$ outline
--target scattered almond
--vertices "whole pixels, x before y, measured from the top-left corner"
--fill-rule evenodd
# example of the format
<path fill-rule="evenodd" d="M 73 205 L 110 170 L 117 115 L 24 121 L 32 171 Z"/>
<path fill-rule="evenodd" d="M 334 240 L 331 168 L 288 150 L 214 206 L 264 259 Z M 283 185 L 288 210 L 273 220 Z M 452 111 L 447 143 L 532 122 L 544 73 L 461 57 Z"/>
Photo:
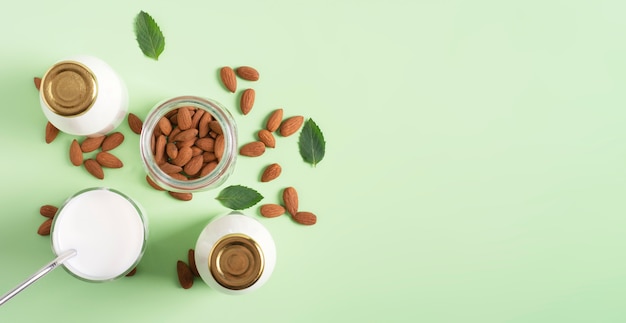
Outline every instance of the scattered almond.
<path fill-rule="evenodd" d="M 269 165 L 268 165 L 263 172 L 261 178 L 261 182 L 268 182 L 273 180 L 280 176 L 282 169 L 280 165 L 276 163 L 273 164 Z"/>
<path fill-rule="evenodd" d="M 119 168 L 123 167 L 123 164 L 121 160 L 112 154 L 108 152 L 104 151 L 105 152 L 99 152 L 96 156 L 96 160 L 101 166 L 109 168 Z"/>
<path fill-rule="evenodd" d="M 249 66 L 241 66 L 236 69 L 236 71 L 237 75 L 243 79 L 250 81 L 256 81 L 259 79 L 259 75 L 258 71 L 254 68 Z"/>
<path fill-rule="evenodd" d="M 298 209 L 298 195 L 296 190 L 292 187 L 288 187 L 283 190 L 283 203 L 287 211 L 293 216 L 297 213 Z"/>
<path fill-rule="evenodd" d="M 59 132 L 58 128 L 56 128 L 53 124 L 48 121 L 46 125 L 45 132 L 45 140 L 48 144 L 52 142 L 57 136 Z"/>
<path fill-rule="evenodd" d="M 58 208 L 54 206 L 50 205 L 44 205 L 40 207 L 40 214 L 45 217 L 49 218 L 53 218 L 56 214 L 58 210 Z"/>
<path fill-rule="evenodd" d="M 108 151 L 113 149 L 119 146 L 124 140 L 124 135 L 120 132 L 116 132 L 107 136 L 102 143 L 101 148 L 102 151 Z"/>
<path fill-rule="evenodd" d="M 258 137 L 261 142 L 263 142 L 266 147 L 271 148 L 275 148 L 275 139 L 272 133 L 266 129 L 261 129 L 257 134 Z"/>
<path fill-rule="evenodd" d="M 284 109 L 280 108 L 275 110 L 270 114 L 266 124 L 266 129 L 271 132 L 273 132 L 277 130 L 280 126 L 282 121 L 283 115 L 283 110 Z"/>
<path fill-rule="evenodd" d="M 143 123 L 140 118 L 136 115 L 132 113 L 129 113 L 127 119 L 129 126 L 131 130 L 132 131 L 137 134 L 141 134 Z"/>
<path fill-rule="evenodd" d="M 192 287 L 194 282 L 194 275 L 190 268 L 189 267 L 185 262 L 178 260 L 177 263 L 177 272 L 180 285 L 185 289 L 188 289 Z"/>
<path fill-rule="evenodd" d="M 38 231 L 37 231 L 39 235 L 45 236 L 50 234 L 52 222 L 54 220 L 50 219 L 47 219 L 39 226 Z"/>
<path fill-rule="evenodd" d="M 303 124 L 304 120 L 304 116 L 293 116 L 283 121 L 280 126 L 279 131 L 280 135 L 285 137 L 289 136 L 297 132 Z"/>
<path fill-rule="evenodd" d="M 197 269 L 197 268 L 195 260 L 195 253 L 194 249 L 189 249 L 188 254 L 188 260 L 189 266 L 192 272 L 196 277 L 200 277 L 200 275 Z"/>
<path fill-rule="evenodd" d="M 271 218 L 279 216 L 285 213 L 286 209 L 282 206 L 277 204 L 265 204 L 260 207 L 260 212 L 262 216 L 269 218 Z"/>
<path fill-rule="evenodd" d="M 34 77 L 34 84 L 37 90 L 40 90 L 41 83 L 42 79 L 39 77 Z"/>
<path fill-rule="evenodd" d="M 146 180 L 150 186 L 157 190 L 162 191 L 164 191 L 164 189 L 159 186 L 147 175 L 146 176 Z"/>
<path fill-rule="evenodd" d="M 244 91 L 241 97 L 240 104 L 240 109 L 243 114 L 246 115 L 250 112 L 253 107 L 255 99 L 255 90 L 250 88 Z"/>
<path fill-rule="evenodd" d="M 231 67 L 226 66 L 221 68 L 220 73 L 220 77 L 224 86 L 231 92 L 234 93 L 236 90 L 237 83 L 234 71 Z"/>
<path fill-rule="evenodd" d="M 86 159 L 83 164 L 86 170 L 95 177 L 99 179 L 103 179 L 104 178 L 104 174 L 103 170 L 101 166 L 96 160 L 92 159 Z"/>
<path fill-rule="evenodd" d="M 130 272 L 125 275 L 127 277 L 131 277 L 135 275 L 137 270 L 136 266 L 135 268 L 133 268 Z"/>
<path fill-rule="evenodd" d="M 96 137 L 89 137 L 84 139 L 80 146 L 81 149 L 83 153 L 86 153 L 94 151 L 101 147 L 102 144 L 106 137 L 107 136 L 100 136 Z"/>
<path fill-rule="evenodd" d="M 265 151 L 265 145 L 263 142 L 259 141 L 254 141 L 256 142 L 251 142 L 247 144 L 246 144 L 240 148 L 240 154 L 244 156 L 255 157 L 261 156 Z"/>
<path fill-rule="evenodd" d="M 310 212 L 303 211 L 299 211 L 291 217 L 298 223 L 305 225 L 313 225 L 316 223 L 317 219 L 316 215 Z"/>
<path fill-rule="evenodd" d="M 180 200 L 184 201 L 188 201 L 192 200 L 193 196 L 193 194 L 191 193 L 185 193 L 169 191 L 167 192 L 173 197 Z"/>
<path fill-rule="evenodd" d="M 81 150 L 80 146 L 77 140 L 75 138 L 71 143 L 70 147 L 69 156 L 71 163 L 75 166 L 79 166 L 82 164 L 83 160 L 83 154 Z"/>

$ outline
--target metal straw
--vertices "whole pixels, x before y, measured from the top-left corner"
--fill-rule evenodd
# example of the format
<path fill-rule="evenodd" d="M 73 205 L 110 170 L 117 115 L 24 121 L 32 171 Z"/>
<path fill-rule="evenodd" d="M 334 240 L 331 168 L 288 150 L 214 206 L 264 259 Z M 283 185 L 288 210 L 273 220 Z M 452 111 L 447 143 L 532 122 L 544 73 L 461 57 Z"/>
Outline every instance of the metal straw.
<path fill-rule="evenodd" d="M 73 248 L 62 253 L 55 259 L 42 268 L 30 277 L 18 285 L 13 289 L 7 293 L 0 297 L 0 306 L 2 305 L 20 292 L 27 287 L 60 265 L 68 259 L 76 255 L 78 253 Z"/>

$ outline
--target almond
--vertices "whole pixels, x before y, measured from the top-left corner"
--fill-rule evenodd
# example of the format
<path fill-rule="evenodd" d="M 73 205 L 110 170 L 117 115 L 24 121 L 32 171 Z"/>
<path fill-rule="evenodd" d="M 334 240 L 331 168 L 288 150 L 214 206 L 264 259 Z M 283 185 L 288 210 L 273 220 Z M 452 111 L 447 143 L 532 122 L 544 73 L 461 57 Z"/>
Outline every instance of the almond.
<path fill-rule="evenodd" d="M 249 66 L 241 66 L 236 69 L 236 71 L 237 75 L 243 79 L 250 81 L 256 81 L 259 79 L 259 75 L 258 71 L 254 68 Z"/>
<path fill-rule="evenodd" d="M 304 121 L 304 117 L 302 116 L 293 116 L 283 121 L 280 126 L 279 131 L 280 135 L 285 137 L 289 136 L 295 133 L 299 130 L 302 125 Z"/>
<path fill-rule="evenodd" d="M 160 167 L 160 168 L 164 173 L 169 174 L 178 173 L 182 171 L 182 167 L 180 166 L 174 165 L 170 163 L 166 162 L 158 166 Z"/>
<path fill-rule="evenodd" d="M 99 136 L 97 137 L 91 137 L 85 138 L 81 144 L 80 143 L 80 147 L 83 153 L 86 153 L 94 151 L 101 147 L 102 144 L 106 137 L 107 136 Z"/>
<path fill-rule="evenodd" d="M 316 215 L 310 212 L 300 211 L 302 212 L 298 212 L 294 215 L 292 217 L 296 222 L 305 225 L 313 225 L 316 223 L 317 219 Z"/>
<path fill-rule="evenodd" d="M 170 134 L 172 130 L 172 125 L 170 121 L 170 120 L 165 117 L 163 117 L 159 120 L 158 125 L 159 129 L 160 129 L 162 134 L 166 135 L 166 136 Z"/>
<path fill-rule="evenodd" d="M 168 157 L 172 159 L 174 159 L 177 157 L 178 153 L 178 147 L 173 143 L 167 143 L 166 146 L 165 150 Z"/>
<path fill-rule="evenodd" d="M 141 134 L 143 123 L 140 118 L 136 115 L 132 113 L 129 113 L 127 119 L 129 126 L 131 130 L 132 131 L 137 134 Z"/>
<path fill-rule="evenodd" d="M 198 129 L 186 129 L 188 130 L 181 131 L 174 139 L 174 141 L 180 142 L 190 140 L 196 138 L 198 133 Z"/>
<path fill-rule="evenodd" d="M 45 217 L 49 218 L 53 218 L 56 214 L 58 210 L 58 208 L 54 206 L 50 205 L 44 205 L 40 207 L 40 214 Z"/>
<path fill-rule="evenodd" d="M 180 285 L 185 289 L 188 289 L 192 287 L 194 282 L 194 278 L 193 273 L 187 264 L 182 261 L 178 260 L 177 263 L 177 272 Z"/>
<path fill-rule="evenodd" d="M 214 151 L 215 140 L 211 138 L 200 138 L 195 141 L 195 146 L 205 151 L 210 152 Z"/>
<path fill-rule="evenodd" d="M 177 135 L 180 134 L 181 130 L 180 128 L 176 127 L 176 129 L 175 127 L 167 138 L 168 142 L 174 142 Z"/>
<path fill-rule="evenodd" d="M 46 219 L 39 227 L 37 233 L 40 235 L 44 236 L 49 235 L 51 230 L 51 226 L 53 221 L 52 219 Z"/>
<path fill-rule="evenodd" d="M 275 148 L 275 139 L 272 133 L 266 129 L 261 129 L 257 134 L 258 137 L 261 142 L 263 142 L 266 147 L 271 148 Z"/>
<path fill-rule="evenodd" d="M 201 118 L 199 121 L 198 126 L 198 137 L 202 138 L 207 136 L 210 130 L 209 124 L 212 120 L 212 117 L 210 113 L 205 113 Z"/>
<path fill-rule="evenodd" d="M 218 134 L 223 134 L 222 129 L 220 124 L 217 120 L 213 120 L 209 122 L 209 126 L 210 130 Z"/>
<path fill-rule="evenodd" d="M 174 144 L 178 147 L 179 150 L 184 147 L 188 147 L 191 148 L 194 144 L 197 139 L 197 137 L 193 137 L 184 141 L 178 141 Z M 196 130 L 194 129 L 188 129 L 191 130 Z"/>
<path fill-rule="evenodd" d="M 266 124 L 266 129 L 271 132 L 275 131 L 279 128 L 282 121 L 283 115 L 283 110 L 284 109 L 280 108 L 275 110 L 270 114 Z"/>
<path fill-rule="evenodd" d="M 241 97 L 240 104 L 240 109 L 243 114 L 246 115 L 250 112 L 253 107 L 255 99 L 255 90 L 249 88 L 244 91 Z"/>
<path fill-rule="evenodd" d="M 42 79 L 39 77 L 34 77 L 34 84 L 37 90 L 40 90 L 41 83 Z"/>
<path fill-rule="evenodd" d="M 173 178 L 180 181 L 187 181 L 188 179 L 187 177 L 179 173 L 169 173 L 168 175 Z"/>
<path fill-rule="evenodd" d="M 146 180 L 150 186 L 157 190 L 162 191 L 164 191 L 164 189 L 159 186 L 147 175 L 146 176 Z"/>
<path fill-rule="evenodd" d="M 217 159 L 219 162 L 222 159 L 225 147 L 225 140 L 223 135 L 220 135 L 215 138 L 214 152 Z"/>
<path fill-rule="evenodd" d="M 119 168 L 123 167 L 123 164 L 121 160 L 112 154 L 108 152 L 99 152 L 96 156 L 96 160 L 101 166 L 109 168 Z"/>
<path fill-rule="evenodd" d="M 189 201 L 192 200 L 193 196 L 192 193 L 185 193 L 168 191 L 169 194 L 173 197 L 179 200 L 185 201 Z"/>
<path fill-rule="evenodd" d="M 155 161 L 158 165 L 164 162 L 166 158 L 165 157 L 165 152 L 166 140 L 167 142 L 165 135 L 161 135 L 157 137 L 155 147 Z"/>
<path fill-rule="evenodd" d="M 203 158 L 203 162 L 205 162 L 205 163 L 217 160 L 217 158 L 213 152 L 205 152 L 202 154 Z"/>
<path fill-rule="evenodd" d="M 218 163 L 216 161 L 213 161 L 206 163 L 202 168 L 200 172 L 199 177 L 203 177 L 209 174 L 217 167 Z"/>
<path fill-rule="evenodd" d="M 47 122 L 45 130 L 45 140 L 48 144 L 52 142 L 57 136 L 59 132 L 59 131 L 52 123 L 48 122 Z"/>
<path fill-rule="evenodd" d="M 71 163 L 75 166 L 79 166 L 82 164 L 83 160 L 83 154 L 81 150 L 80 146 L 77 140 L 75 138 L 71 143 L 70 147 L 69 156 Z"/>
<path fill-rule="evenodd" d="M 192 118 L 192 128 L 198 128 L 199 122 L 204 115 L 205 114 L 205 110 L 199 109 L 197 109 Z"/>
<path fill-rule="evenodd" d="M 204 150 L 194 145 L 195 146 L 191 146 L 192 152 L 192 156 L 195 157 L 201 155 L 205 152 Z"/>
<path fill-rule="evenodd" d="M 131 277 L 135 275 L 137 270 L 136 266 L 135 268 L 133 268 L 130 272 L 125 275 L 127 277 Z"/>
<path fill-rule="evenodd" d="M 298 195 L 296 190 L 292 187 L 288 187 L 283 190 L 283 203 L 286 209 L 292 216 L 296 214 L 298 210 Z"/>
<path fill-rule="evenodd" d="M 191 112 L 188 107 L 178 108 L 177 121 L 177 123 L 178 127 L 182 130 L 186 130 L 190 129 L 192 125 L 192 121 Z"/>
<path fill-rule="evenodd" d="M 192 176 L 198 173 L 202 167 L 203 163 L 203 159 L 201 155 L 200 155 L 193 157 L 187 162 L 183 168 L 183 171 L 188 175 Z"/>
<path fill-rule="evenodd" d="M 92 159 L 86 159 L 83 164 L 86 170 L 95 177 L 99 179 L 103 179 L 104 178 L 104 174 L 103 170 L 101 166 L 96 160 Z"/>
<path fill-rule="evenodd" d="M 188 260 L 189 266 L 192 272 L 196 277 L 200 277 L 200 275 L 197 269 L 197 268 L 195 260 L 195 253 L 194 249 L 189 249 L 188 254 Z"/>
<path fill-rule="evenodd" d="M 247 144 L 246 144 L 240 148 L 240 154 L 244 156 L 255 157 L 261 156 L 265 151 L 265 145 L 263 142 L 259 141 L 254 141 L 256 142 L 251 142 Z"/>
<path fill-rule="evenodd" d="M 267 166 L 262 174 L 261 178 L 261 182 L 268 182 L 273 180 L 280 176 L 282 169 L 280 165 L 276 163 Z"/>
<path fill-rule="evenodd" d="M 282 206 L 277 204 L 265 204 L 260 207 L 260 212 L 262 216 L 269 218 L 271 218 L 279 216 L 285 213 L 286 209 Z"/>
<path fill-rule="evenodd" d="M 108 151 L 113 149 L 119 146 L 124 140 L 124 135 L 120 132 L 116 132 L 107 136 L 104 140 L 101 147 L 102 151 Z"/>
<path fill-rule="evenodd" d="M 234 71 L 231 67 L 226 66 L 221 68 L 220 73 L 220 77 L 225 88 L 229 90 L 230 92 L 234 93 L 236 90 L 237 83 Z"/>
<path fill-rule="evenodd" d="M 175 165 L 183 167 L 186 163 L 190 161 L 193 156 L 192 148 L 188 147 L 183 147 L 179 149 L 179 151 L 177 157 L 170 162 Z"/>

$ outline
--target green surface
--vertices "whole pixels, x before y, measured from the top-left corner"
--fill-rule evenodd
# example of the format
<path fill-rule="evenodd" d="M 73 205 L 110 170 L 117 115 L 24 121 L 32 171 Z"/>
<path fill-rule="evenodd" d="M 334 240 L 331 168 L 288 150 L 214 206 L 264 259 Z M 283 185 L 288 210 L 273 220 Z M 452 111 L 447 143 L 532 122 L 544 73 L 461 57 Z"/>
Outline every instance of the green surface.
<path fill-rule="evenodd" d="M 76 191 L 93 186 L 111 186 L 135 198 L 149 213 L 151 237 L 136 276 L 105 284 L 84 283 L 57 269 L 0 308 L 1 322 L 63 321 L 68 322 L 344 322 L 626 322 L 626 261 L 622 255 L 626 244 L 626 136 L 625 117 L 626 55 L 624 1 L 267 1 L 92 1 L 16 1 L 0 12 L 0 97 L 3 114 L 0 125 L 2 195 L 0 220 L 1 294 L 53 258 L 48 238 L 36 235 L 41 204 L 59 204 Z M 184 258 L 207 221 L 226 211 L 214 198 L 218 190 L 197 194 L 191 202 L 178 202 L 146 185 L 137 147 L 139 139 L 124 123 L 120 128 L 127 141 L 114 152 L 126 163 L 123 169 L 107 170 L 103 182 L 70 164 L 67 153 L 72 136 L 61 135 L 51 145 L 44 144 L 44 119 L 32 81 L 57 60 L 74 54 L 90 54 L 104 59 L 122 75 L 130 90 L 130 111 L 143 118 L 156 101 L 183 94 L 207 95 L 233 109 L 242 143 L 251 141 L 271 110 L 282 106 L 286 115 L 312 117 L 324 132 L 328 147 L 323 161 L 314 168 L 303 162 L 298 152 L 297 137 L 277 138 L 277 147 L 258 158 L 240 158 L 227 184 L 252 186 L 265 196 L 264 202 L 278 202 L 283 186 L 298 188 L 301 209 L 315 212 L 319 218 L 315 227 L 299 226 L 288 218 L 262 219 L 255 208 L 247 211 L 271 230 L 279 255 L 274 275 L 263 288 L 244 296 L 222 295 L 198 280 L 191 290 L 180 289 L 175 273 L 176 261 Z M 256 89 L 256 107 L 245 117 L 235 109 L 240 94 L 229 94 L 218 82 L 219 67 L 247 65 L 258 67 L 262 78 L 256 83 L 239 81 L 239 89 Z M 167 44 L 158 62 L 143 56 L 133 35 L 133 19 L 141 9 L 151 14 L 162 28 Z M 274 162 L 283 164 L 283 176 L 271 183 L 258 182 L 263 167 Z"/>

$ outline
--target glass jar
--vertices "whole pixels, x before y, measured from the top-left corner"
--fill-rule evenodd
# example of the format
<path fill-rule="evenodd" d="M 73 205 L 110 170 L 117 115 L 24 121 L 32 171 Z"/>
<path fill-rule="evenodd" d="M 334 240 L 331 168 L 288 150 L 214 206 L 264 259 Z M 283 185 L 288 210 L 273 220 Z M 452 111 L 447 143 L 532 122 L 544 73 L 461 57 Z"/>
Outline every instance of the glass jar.
<path fill-rule="evenodd" d="M 175 192 L 191 192 L 202 191 L 217 188 L 225 182 L 234 169 L 237 153 L 237 129 L 234 119 L 231 114 L 223 105 L 211 99 L 194 96 L 181 96 L 162 101 L 154 106 L 145 119 L 140 138 L 140 149 L 143 165 L 150 179 L 163 189 Z M 165 172 L 162 167 L 165 163 L 169 164 L 173 161 L 169 157 L 159 158 L 155 157 L 157 140 L 154 133 L 163 133 L 160 129 L 159 123 L 162 118 L 171 118 L 173 111 L 181 108 L 187 108 L 202 110 L 212 116 L 212 120 L 217 122 L 221 128 L 223 143 L 223 154 L 212 171 L 201 177 L 194 177 L 177 174 L 171 175 Z M 173 130 L 166 138 L 167 143 L 177 143 Z M 216 147 L 218 139 L 214 138 Z M 202 165 L 206 167 L 207 162 Z"/>
<path fill-rule="evenodd" d="M 48 121 L 61 131 L 69 134 L 95 137 L 104 135 L 116 128 L 123 121 L 128 109 L 128 92 L 125 84 L 119 76 L 107 63 L 96 57 L 83 55 L 71 57 L 57 62 L 46 72 L 42 78 L 40 89 L 40 103 L 42 110 Z"/>
<path fill-rule="evenodd" d="M 268 281 L 274 269 L 276 261 L 276 249 L 274 241 L 268 230 L 258 221 L 237 211 L 218 217 L 210 221 L 198 237 L 194 253 L 197 270 L 203 280 L 212 288 L 218 291 L 229 294 L 245 294 L 257 289 Z"/>

